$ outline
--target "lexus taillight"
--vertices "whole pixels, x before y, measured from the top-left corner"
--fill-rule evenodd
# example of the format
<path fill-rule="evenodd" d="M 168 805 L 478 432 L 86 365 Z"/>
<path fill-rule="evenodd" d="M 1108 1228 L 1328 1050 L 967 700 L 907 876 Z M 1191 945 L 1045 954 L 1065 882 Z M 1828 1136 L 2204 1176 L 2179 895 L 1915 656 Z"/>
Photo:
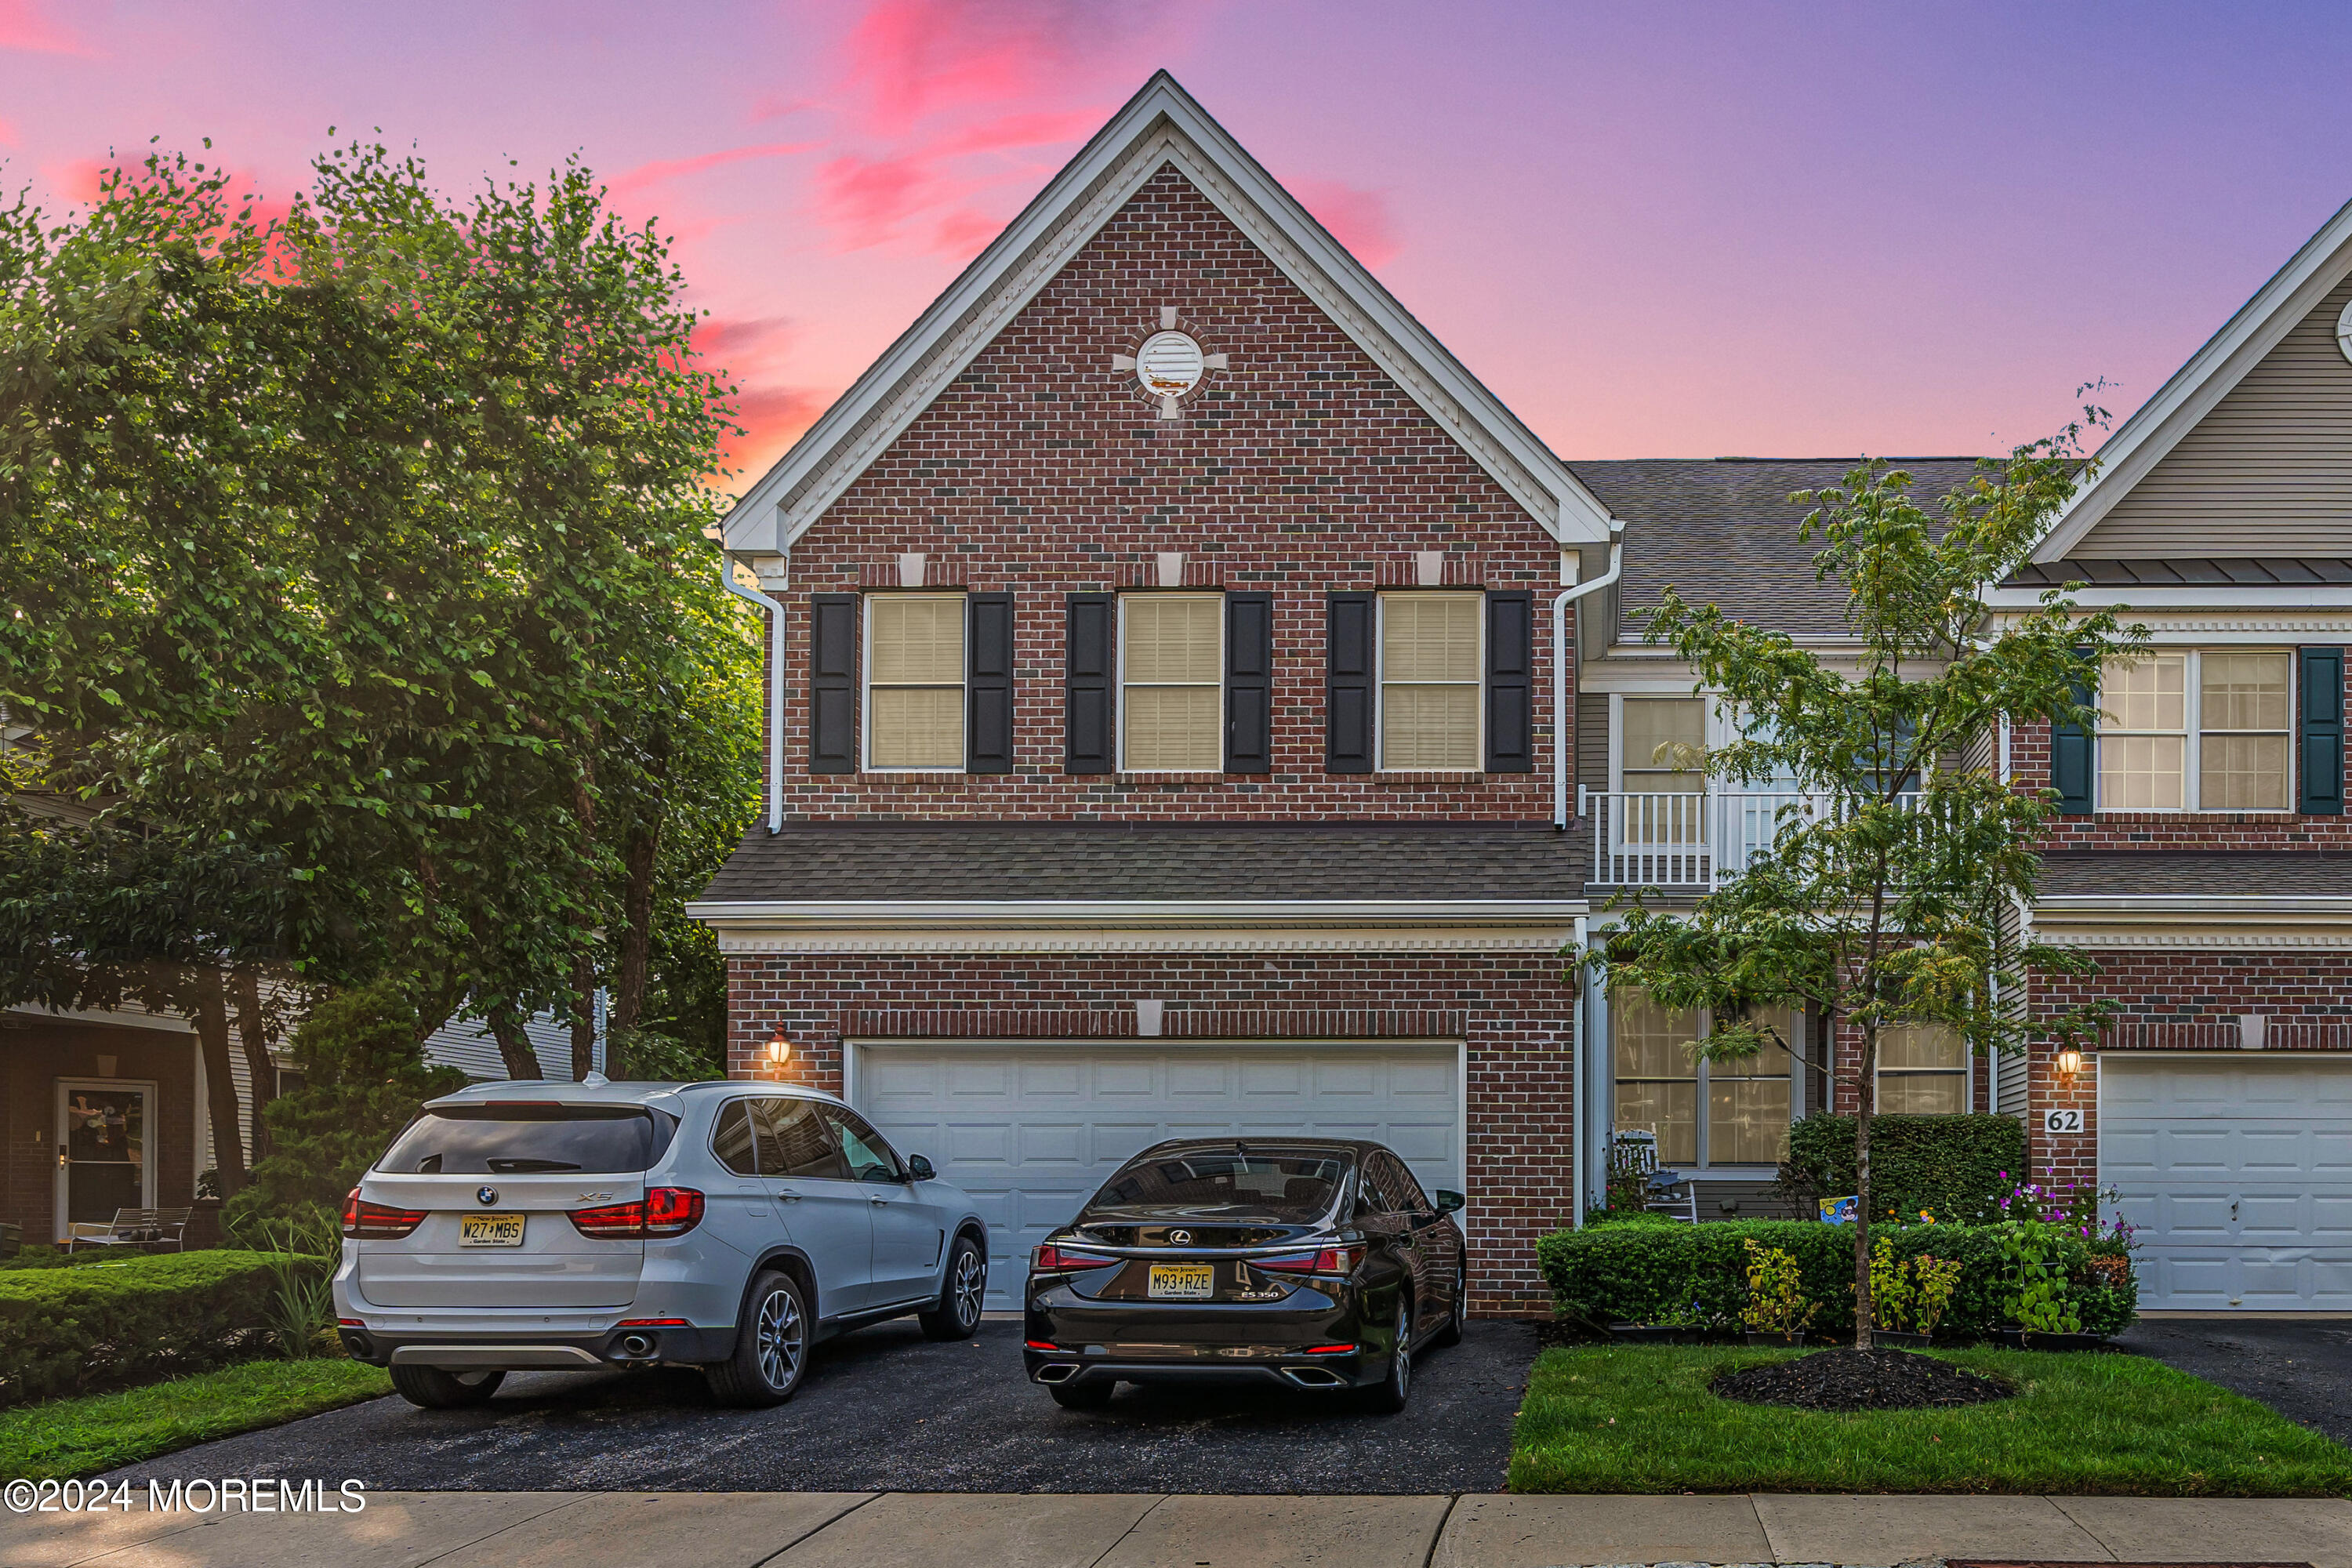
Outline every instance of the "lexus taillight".
<path fill-rule="evenodd" d="M 429 1211 L 413 1211 L 393 1207 L 362 1200 L 359 1188 L 354 1187 L 348 1196 L 342 1217 L 341 1233 L 345 1237 L 373 1238 L 398 1238 L 407 1237 L 426 1218 Z"/>
<path fill-rule="evenodd" d="M 649 1188 L 642 1200 L 569 1212 L 569 1217 L 581 1234 L 593 1238 L 614 1239 L 663 1238 L 683 1235 L 698 1226 L 705 1211 L 705 1195 L 698 1190 L 668 1187 Z"/>
<path fill-rule="evenodd" d="M 1351 1271 L 1354 1258 L 1351 1249 L 1345 1247 L 1327 1247 L 1320 1250 L 1253 1258 L 1248 1261 L 1253 1267 L 1264 1270 L 1307 1275 L 1346 1276 Z"/>
<path fill-rule="evenodd" d="M 1036 1248 L 1033 1256 L 1033 1272 L 1048 1272 L 1096 1268 L 1111 1266 L 1120 1261 L 1114 1258 L 1073 1251 L 1049 1243 Z"/>

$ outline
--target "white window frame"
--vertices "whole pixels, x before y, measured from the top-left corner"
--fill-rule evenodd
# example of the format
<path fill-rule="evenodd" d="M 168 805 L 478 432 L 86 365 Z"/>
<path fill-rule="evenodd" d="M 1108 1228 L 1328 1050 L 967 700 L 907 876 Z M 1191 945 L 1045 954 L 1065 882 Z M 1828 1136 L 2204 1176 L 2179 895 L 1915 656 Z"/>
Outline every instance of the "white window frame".
<path fill-rule="evenodd" d="M 1224 689 L 1228 660 L 1229 617 L 1225 604 L 1226 594 L 1221 589 L 1148 590 L 1123 591 L 1118 594 L 1115 632 L 1117 642 L 1114 663 L 1115 703 L 1115 767 L 1118 773 L 1130 772 L 1126 749 L 1129 730 L 1127 696 L 1128 611 L 1130 602 L 1140 599 L 1191 598 L 1215 602 L 1218 607 L 1216 668 L 1217 757 L 1212 767 L 1172 770 L 1191 773 L 1222 773 L 1225 763 L 1226 718 Z M 1157 773 L 1171 771 L 1155 768 L 1147 771 Z"/>
<path fill-rule="evenodd" d="M 2107 731 L 2103 721 L 2095 733 L 2091 773 L 2095 813 L 2188 815 L 2206 812 L 2201 797 L 2202 715 L 2202 657 L 2207 653 L 2284 655 L 2287 662 L 2286 785 L 2284 805 L 2269 807 L 2212 807 L 2223 815 L 2296 816 L 2299 762 L 2300 663 L 2294 647 L 2263 642 L 2210 648 L 2157 645 L 2147 649 L 2151 656 L 2184 656 L 2183 718 L 2184 721 L 2183 804 L 2179 806 L 2110 806 L 2104 798 L 2103 749 Z M 2234 731 L 2217 733 L 2274 733 Z"/>
<path fill-rule="evenodd" d="M 1408 772 L 1457 773 L 1466 776 L 1484 773 L 1487 742 L 1486 679 L 1489 658 L 1487 598 L 1483 589 L 1444 588 L 1381 589 L 1376 593 L 1371 701 L 1376 772 L 1391 771 L 1387 757 L 1385 634 L 1388 605 L 1392 597 L 1450 595 L 1476 601 L 1477 675 L 1473 682 L 1417 682 L 1399 684 L 1468 684 L 1474 687 L 1476 732 L 1475 763 L 1469 767 L 1455 769 L 1412 768 Z"/>
<path fill-rule="evenodd" d="M 867 592 L 861 605 L 859 690 L 860 771 L 893 774 L 959 774 L 966 773 L 970 752 L 971 623 L 969 594 L 961 590 L 912 589 Z M 873 639 L 876 622 L 875 606 L 879 600 L 954 599 L 961 603 L 963 624 L 963 661 L 957 687 L 965 729 L 965 760 L 951 765 L 874 764 L 873 724 L 875 717 Z"/>
<path fill-rule="evenodd" d="M 1708 1109 L 1712 1063 L 1701 1058 L 1694 1062 L 1696 1158 L 1688 1164 L 1688 1173 L 1716 1179 L 1747 1179 L 1760 1174 L 1777 1174 L 1778 1164 L 1758 1163 L 1713 1164 L 1708 1162 L 1710 1138 Z M 1804 1013 L 1797 1007 L 1780 1008 L 1783 1037 L 1790 1043 L 1790 1118 L 1791 1125 L 1807 1112 L 1808 1068 L 1802 1055 Z M 1616 1134 L 1617 1086 L 1622 1076 L 1616 1069 L 1616 1035 L 1622 1013 L 1612 994 L 1608 1006 L 1609 1032 L 1605 1066 L 1608 1094 L 1607 1129 L 1612 1143 Z M 1699 1008 L 1697 1038 L 1704 1039 L 1713 1029 L 1713 1009 Z M 1659 1154 L 1661 1166 L 1669 1164 L 1663 1153 Z"/>

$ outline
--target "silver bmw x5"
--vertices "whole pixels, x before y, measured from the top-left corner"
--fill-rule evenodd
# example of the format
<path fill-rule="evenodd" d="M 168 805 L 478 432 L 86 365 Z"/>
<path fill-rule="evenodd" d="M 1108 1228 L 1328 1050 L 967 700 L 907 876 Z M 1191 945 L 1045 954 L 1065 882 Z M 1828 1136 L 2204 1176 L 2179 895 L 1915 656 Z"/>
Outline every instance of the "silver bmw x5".
<path fill-rule="evenodd" d="M 332 1288 L 344 1345 L 355 1358 L 389 1368 L 396 1389 L 415 1405 L 446 1409 L 488 1400 L 508 1371 L 698 1365 L 725 1404 L 765 1406 L 792 1397 L 815 1342 L 865 1323 L 913 1313 L 932 1339 L 966 1339 L 978 1326 L 987 1272 L 987 1232 L 966 1193 L 936 1179 L 924 1156 L 905 1157 L 842 1100 L 813 1090 L 747 1082 L 610 1083 L 513 1080 L 478 1086 L 428 1103 L 352 1191 L 343 1218 L 344 1254 Z"/>

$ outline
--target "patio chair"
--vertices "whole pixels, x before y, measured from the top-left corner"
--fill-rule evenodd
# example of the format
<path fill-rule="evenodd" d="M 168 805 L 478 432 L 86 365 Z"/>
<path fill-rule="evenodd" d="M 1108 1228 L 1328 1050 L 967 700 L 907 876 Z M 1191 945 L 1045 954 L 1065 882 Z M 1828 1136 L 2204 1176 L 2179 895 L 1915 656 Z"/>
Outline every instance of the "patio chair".
<path fill-rule="evenodd" d="M 109 1223 L 76 1222 L 69 1225 L 66 1244 L 69 1254 L 79 1246 L 111 1247 L 171 1247 L 176 1250 L 184 1250 L 184 1231 L 193 1212 L 189 1207 L 172 1208 L 120 1208 Z"/>
<path fill-rule="evenodd" d="M 1671 1169 L 1654 1172 L 1648 1182 L 1644 1207 L 1648 1210 L 1685 1223 L 1697 1223 L 1696 1184 Z"/>

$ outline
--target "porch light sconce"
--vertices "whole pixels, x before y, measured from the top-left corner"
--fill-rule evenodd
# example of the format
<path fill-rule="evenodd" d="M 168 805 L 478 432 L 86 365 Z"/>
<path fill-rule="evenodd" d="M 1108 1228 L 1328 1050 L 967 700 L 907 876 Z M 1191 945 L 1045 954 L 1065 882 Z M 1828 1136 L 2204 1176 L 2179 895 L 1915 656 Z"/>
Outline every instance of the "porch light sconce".
<path fill-rule="evenodd" d="M 781 1074 L 789 1063 L 793 1051 L 792 1044 L 780 1022 L 765 1047 L 765 1056 L 771 1068 Z"/>
<path fill-rule="evenodd" d="M 2055 1057 L 2055 1068 L 2060 1076 L 2069 1080 L 2075 1079 L 2083 1068 L 2084 1058 L 2082 1051 L 2071 1047 L 2060 1050 Z"/>

